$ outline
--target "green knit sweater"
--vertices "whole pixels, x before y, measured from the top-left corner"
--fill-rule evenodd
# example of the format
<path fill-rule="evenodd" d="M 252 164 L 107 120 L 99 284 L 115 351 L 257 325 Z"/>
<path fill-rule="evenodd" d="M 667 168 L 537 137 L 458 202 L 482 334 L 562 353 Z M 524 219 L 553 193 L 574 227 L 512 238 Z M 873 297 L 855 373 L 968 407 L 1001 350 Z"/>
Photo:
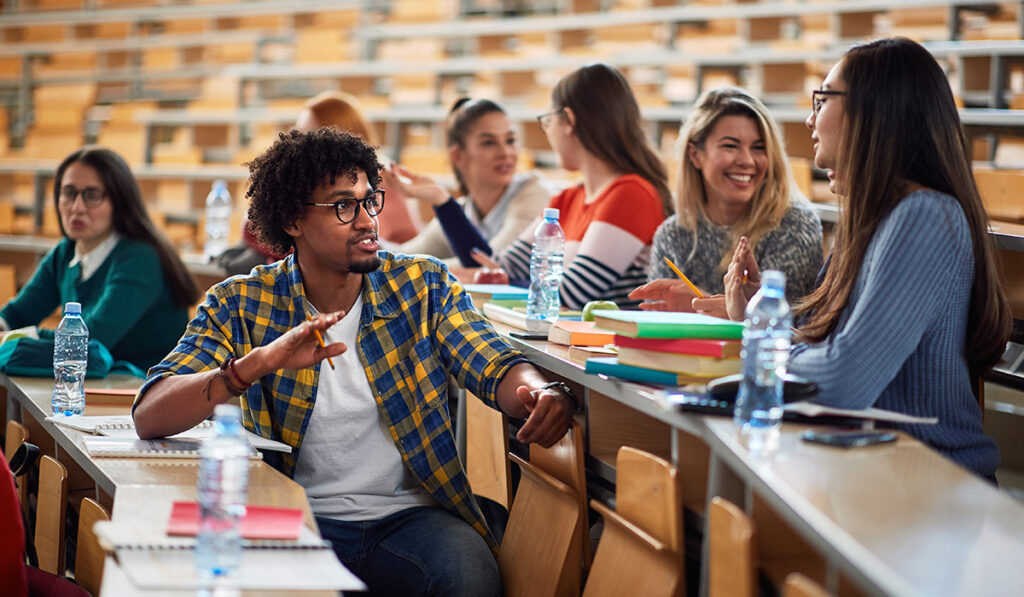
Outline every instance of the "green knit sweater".
<path fill-rule="evenodd" d="M 104 343 L 116 360 L 125 360 L 145 369 L 159 362 L 176 344 L 188 321 L 187 310 L 175 305 L 164 277 L 162 267 L 155 249 L 144 242 L 122 238 L 92 276 L 84 282 L 80 280 L 80 266 L 67 267 L 74 256 L 74 242 L 65 238 L 44 257 L 30 280 L 12 300 L 0 311 L 0 315 L 13 329 L 37 324 L 66 302 L 82 303 L 83 317 L 89 329 L 90 337 Z M 53 337 L 53 330 L 40 330 L 40 337 Z"/>

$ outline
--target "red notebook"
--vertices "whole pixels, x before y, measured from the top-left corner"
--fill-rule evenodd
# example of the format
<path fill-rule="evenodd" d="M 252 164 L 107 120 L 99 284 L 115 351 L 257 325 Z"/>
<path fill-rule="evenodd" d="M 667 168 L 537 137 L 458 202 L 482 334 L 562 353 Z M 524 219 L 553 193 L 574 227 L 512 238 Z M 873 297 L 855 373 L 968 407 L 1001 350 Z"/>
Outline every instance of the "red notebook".
<path fill-rule="evenodd" d="M 246 514 L 243 519 L 241 532 L 243 539 L 298 540 L 304 513 L 299 509 L 258 506 L 249 505 L 246 509 Z M 173 506 L 167 529 L 167 535 L 195 536 L 199 529 L 199 506 L 197 502 L 181 502 L 175 501 Z"/>
<path fill-rule="evenodd" d="M 613 342 L 618 346 L 663 352 L 685 354 L 711 357 L 720 359 L 727 358 L 736 358 L 740 357 L 741 342 L 737 340 L 689 339 L 635 338 L 623 336 L 616 334 Z"/>

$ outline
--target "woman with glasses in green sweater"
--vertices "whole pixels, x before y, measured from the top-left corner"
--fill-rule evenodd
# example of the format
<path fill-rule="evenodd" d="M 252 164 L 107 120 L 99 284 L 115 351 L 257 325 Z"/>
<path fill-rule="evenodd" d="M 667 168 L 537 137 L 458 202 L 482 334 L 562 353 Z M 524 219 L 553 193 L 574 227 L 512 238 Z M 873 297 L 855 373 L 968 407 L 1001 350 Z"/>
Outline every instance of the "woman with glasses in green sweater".
<path fill-rule="evenodd" d="M 91 337 L 108 348 L 115 359 L 128 361 L 144 369 L 155 364 L 175 346 L 188 320 L 189 309 L 198 299 L 198 289 L 175 251 L 156 229 L 146 212 L 138 185 L 126 162 L 110 149 L 85 147 L 69 155 L 57 168 L 52 194 L 64 238 L 43 258 L 32 277 L 15 298 L 0 310 L 0 331 L 37 325 L 59 307 L 69 301 L 80 302 Z M 53 338 L 53 330 L 39 330 L 40 338 Z"/>

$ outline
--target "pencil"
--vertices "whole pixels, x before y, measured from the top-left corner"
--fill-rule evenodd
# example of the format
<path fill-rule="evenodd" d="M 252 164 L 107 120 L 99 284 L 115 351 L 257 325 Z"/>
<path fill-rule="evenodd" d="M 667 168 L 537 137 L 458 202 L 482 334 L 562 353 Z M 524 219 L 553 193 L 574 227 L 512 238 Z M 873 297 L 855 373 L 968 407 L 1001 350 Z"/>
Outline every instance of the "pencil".
<path fill-rule="evenodd" d="M 678 268 L 668 257 L 664 257 L 664 261 L 683 282 L 695 293 L 698 298 L 704 298 L 703 294 Z"/>
<path fill-rule="evenodd" d="M 319 330 L 313 329 L 314 333 L 321 347 L 327 348 L 326 347 L 324 340 Z M 327 359 L 332 370 L 335 370 L 335 365 L 331 357 L 328 355 Z M 312 321 L 312 317 L 307 313 L 306 320 L 308 321 Z"/>

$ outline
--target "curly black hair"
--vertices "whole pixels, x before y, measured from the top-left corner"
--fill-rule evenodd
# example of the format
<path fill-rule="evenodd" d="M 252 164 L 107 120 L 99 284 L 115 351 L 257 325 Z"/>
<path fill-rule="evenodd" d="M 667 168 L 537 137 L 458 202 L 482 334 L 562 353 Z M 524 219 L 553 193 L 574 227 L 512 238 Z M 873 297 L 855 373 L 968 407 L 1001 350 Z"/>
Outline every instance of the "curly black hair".
<path fill-rule="evenodd" d="M 382 167 L 378 161 L 374 149 L 360 138 L 331 127 L 326 127 L 310 132 L 291 131 L 279 134 L 279 139 L 265 152 L 246 164 L 250 172 L 250 185 L 245 196 L 251 201 L 247 216 L 263 242 L 278 253 L 283 254 L 291 250 L 295 240 L 285 230 L 299 218 L 317 187 L 325 183 L 333 184 L 339 176 L 348 176 L 354 183 L 357 179 L 359 171 L 365 172 L 369 183 L 375 189 L 381 182 L 380 171 Z"/>

